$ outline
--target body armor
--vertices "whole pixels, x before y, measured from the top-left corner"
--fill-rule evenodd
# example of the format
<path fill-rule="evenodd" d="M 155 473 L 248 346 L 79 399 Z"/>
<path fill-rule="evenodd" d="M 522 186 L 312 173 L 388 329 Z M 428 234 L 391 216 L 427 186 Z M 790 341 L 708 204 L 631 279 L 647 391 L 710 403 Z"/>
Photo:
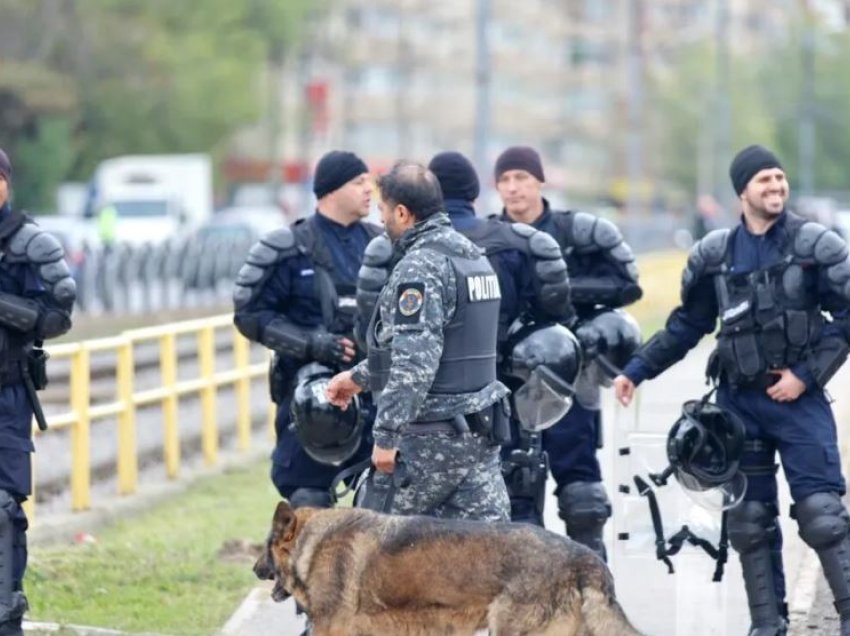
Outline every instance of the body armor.
<path fill-rule="evenodd" d="M 454 270 L 457 282 L 457 303 L 454 315 L 444 329 L 444 340 L 442 357 L 430 390 L 430 394 L 456 394 L 473 393 L 495 381 L 495 345 L 498 329 L 498 311 L 494 310 L 500 299 L 497 277 L 486 257 L 482 255 L 474 260 L 459 256 L 440 244 L 430 243 L 422 247 L 447 256 Z M 374 313 L 368 332 L 368 349 L 370 386 L 373 391 L 381 391 L 388 380 L 391 363 L 391 350 L 379 346 L 376 336 L 378 312 Z"/>

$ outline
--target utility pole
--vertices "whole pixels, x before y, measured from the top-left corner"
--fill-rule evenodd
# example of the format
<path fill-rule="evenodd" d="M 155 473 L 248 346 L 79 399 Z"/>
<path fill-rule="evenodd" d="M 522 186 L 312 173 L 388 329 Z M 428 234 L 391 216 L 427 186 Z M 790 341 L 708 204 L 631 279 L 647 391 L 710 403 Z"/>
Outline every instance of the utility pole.
<path fill-rule="evenodd" d="M 798 147 L 798 156 L 801 193 L 811 195 L 814 190 L 815 134 L 815 72 L 815 33 L 813 19 L 808 0 L 801 0 L 805 24 L 803 34 L 801 55 L 802 75 L 802 87 L 801 96 Z"/>
<path fill-rule="evenodd" d="M 395 96 L 395 113 L 396 123 L 397 157 L 407 157 L 412 155 L 414 150 L 411 146 L 411 114 L 408 107 L 414 72 L 415 57 L 408 28 L 410 20 L 406 19 L 402 12 L 402 7 L 406 8 L 415 15 L 417 20 L 424 19 L 420 13 L 422 8 L 417 0 L 403 0 L 398 9 L 398 28 L 396 46 L 396 51 L 398 84 Z"/>
<path fill-rule="evenodd" d="M 485 177 L 490 171 L 487 150 L 491 124 L 491 97 L 490 90 L 492 73 L 488 31 L 491 8 L 491 0 L 476 0 L 475 7 L 476 71 L 476 90 L 473 161 L 483 185 L 490 183 Z M 490 188 L 484 187 L 485 192 Z"/>
<path fill-rule="evenodd" d="M 629 53 L 627 71 L 627 102 L 628 134 L 627 157 L 628 191 L 627 212 L 633 217 L 642 211 L 643 159 L 643 90 L 644 55 L 642 38 L 644 13 L 643 0 L 629 0 L 628 12 Z"/>
<path fill-rule="evenodd" d="M 729 0 L 717 0 L 716 23 L 715 37 L 716 41 L 715 118 L 713 127 L 714 133 L 714 197 L 730 213 L 733 201 L 726 173 L 726 167 L 731 159 L 731 115 L 730 92 L 729 41 Z"/>

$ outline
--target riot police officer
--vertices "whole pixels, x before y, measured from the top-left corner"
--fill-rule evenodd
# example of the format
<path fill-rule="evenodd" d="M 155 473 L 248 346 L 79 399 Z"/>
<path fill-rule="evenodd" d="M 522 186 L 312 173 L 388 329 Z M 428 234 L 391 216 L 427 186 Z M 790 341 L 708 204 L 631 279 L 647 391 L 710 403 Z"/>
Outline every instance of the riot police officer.
<path fill-rule="evenodd" d="M 387 233 L 393 241 L 397 259 L 367 329 L 369 359 L 336 376 L 328 387 L 328 396 L 335 405 L 345 408 L 354 395 L 370 388 L 375 394 L 377 403 L 372 460 L 376 468 L 375 482 L 393 479 L 399 454 L 407 471 L 407 482 L 396 491 L 388 511 L 398 514 L 423 514 L 435 516 L 507 521 L 509 501 L 500 472 L 499 447 L 507 427 L 506 387 L 496 380 L 496 353 L 500 294 L 498 278 L 481 250 L 453 228 L 442 208 L 442 196 L 437 178 L 421 164 L 400 163 L 378 181 L 381 197 L 379 205 Z"/>
<path fill-rule="evenodd" d="M 272 349 L 275 354 L 270 380 L 272 398 L 278 406 L 276 421 L 276 445 L 272 455 L 271 478 L 278 490 L 294 506 L 328 507 L 332 504 L 329 488 L 340 467 L 332 463 L 319 462 L 314 457 L 324 457 L 321 449 L 305 450 L 291 424 L 291 408 L 299 369 L 314 361 L 336 372 L 353 364 L 359 356 L 353 340 L 356 277 L 366 245 L 381 229 L 377 226 L 363 221 L 370 209 L 372 184 L 366 164 L 352 152 L 332 151 L 322 157 L 315 170 L 313 190 L 318 200 L 316 213 L 294 224 L 271 232 L 253 246 L 237 278 L 234 294 L 235 313 L 234 322 L 243 335 Z M 371 446 L 364 434 L 359 450 L 350 462 L 367 457 Z"/>
<path fill-rule="evenodd" d="M 515 146 L 507 149 L 497 158 L 494 170 L 496 187 L 504 205 L 502 220 L 512 223 L 525 223 L 552 236 L 559 244 L 567 265 L 576 317 L 569 325 L 582 343 L 586 360 L 591 361 L 603 344 L 604 335 L 589 322 L 600 308 L 612 309 L 630 304 L 642 296 L 633 254 L 614 223 L 584 212 L 553 211 L 541 192 L 545 177 L 539 153 L 528 146 Z M 560 516 L 566 523 L 568 536 L 592 548 L 604 558 L 603 527 L 611 513 L 611 506 L 603 485 L 596 452 L 601 434 L 601 420 L 598 375 L 592 365 L 587 365 L 578 380 L 576 402 L 561 422 L 543 432 L 543 447 L 548 455 L 551 472 L 556 482 Z"/>
<path fill-rule="evenodd" d="M 501 295 L 499 335 L 499 362 L 497 368 L 498 379 L 512 389 L 514 397 L 525 379 L 509 372 L 513 340 L 508 334 L 511 329 L 519 330 L 523 324 L 544 326 L 553 322 L 568 323 L 573 316 L 567 268 L 557 242 L 549 235 L 524 224 L 506 224 L 495 218 L 485 219 L 477 217 L 473 205 L 480 192 L 480 183 L 472 163 L 459 152 L 442 152 L 432 158 L 428 166 L 439 181 L 444 199 L 444 206 L 454 228 L 484 250 L 498 276 Z M 518 411 L 515 403 L 511 420 L 511 438 L 515 441 L 504 446 L 502 469 L 511 502 L 511 520 L 529 522 L 543 526 L 543 506 L 547 473 L 547 461 L 542 449 L 541 433 L 526 430 L 530 422 L 522 424 L 516 416 Z M 373 287 L 376 280 L 363 277 L 358 288 L 358 293 L 371 282 Z M 570 335 L 555 331 L 549 341 Z M 572 385 L 574 378 L 567 378 L 567 382 Z"/>
<path fill-rule="evenodd" d="M 12 167 L 8 157 L 0 148 L 0 636 L 22 636 L 22 616 L 28 607 L 22 585 L 27 562 L 26 532 L 27 520 L 21 505 L 32 492 L 30 454 L 35 450 L 31 438 L 34 411 L 39 413 L 39 424 L 44 425 L 35 391 L 46 385 L 45 364 L 46 357 L 41 347 L 43 340 L 64 334 L 71 328 L 70 316 L 77 291 L 61 246 L 54 236 L 40 230 L 32 220 L 10 207 Z"/>
<path fill-rule="evenodd" d="M 840 499 L 845 492 L 834 419 L 823 389 L 850 352 L 850 262 L 847 245 L 836 233 L 786 210 L 789 188 L 781 164 L 771 152 L 760 146 L 750 146 L 735 155 L 729 173 L 742 207 L 741 221 L 735 228 L 712 231 L 692 248 L 682 279 L 682 304 L 672 312 L 664 328 L 642 347 L 615 381 L 616 396 L 627 405 L 638 383 L 661 373 L 680 359 L 720 322 L 716 348 L 709 363 L 709 375 L 718 382 L 717 403 L 743 420 L 747 431 L 741 468 L 749 482 L 743 503 L 729 511 L 728 528 L 731 545 L 739 553 L 750 611 L 752 636 L 784 635 L 786 628 L 785 590 L 778 511 L 775 456 L 778 450 L 794 502 L 792 509 L 802 539 L 817 552 L 841 618 L 841 634 L 850 636 L 850 517 Z M 831 314 L 831 321 L 824 320 L 824 312 Z"/>

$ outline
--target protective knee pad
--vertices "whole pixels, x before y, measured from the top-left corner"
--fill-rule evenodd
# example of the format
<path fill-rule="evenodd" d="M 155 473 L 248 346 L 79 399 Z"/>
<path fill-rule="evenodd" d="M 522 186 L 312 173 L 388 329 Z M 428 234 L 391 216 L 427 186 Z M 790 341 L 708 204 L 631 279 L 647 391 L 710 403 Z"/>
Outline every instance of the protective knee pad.
<path fill-rule="evenodd" d="M 333 502 L 329 491 L 315 488 L 298 488 L 293 491 L 289 497 L 289 501 L 292 508 L 296 509 L 302 507 L 329 508 L 333 506 Z"/>
<path fill-rule="evenodd" d="M 795 513 L 799 528 L 799 533 L 804 542 L 816 551 L 828 548 L 839 543 L 850 533 L 850 517 L 837 493 L 816 493 L 800 501 L 795 504 Z"/>
<path fill-rule="evenodd" d="M 611 505 L 602 482 L 574 482 L 563 487 L 558 496 L 559 516 L 566 522 L 570 535 L 601 530 L 612 513 Z"/>
<path fill-rule="evenodd" d="M 772 504 L 756 501 L 745 501 L 728 512 L 728 533 L 730 542 L 733 548 L 741 554 L 746 554 L 769 544 L 776 531 L 776 523 L 777 511 Z"/>

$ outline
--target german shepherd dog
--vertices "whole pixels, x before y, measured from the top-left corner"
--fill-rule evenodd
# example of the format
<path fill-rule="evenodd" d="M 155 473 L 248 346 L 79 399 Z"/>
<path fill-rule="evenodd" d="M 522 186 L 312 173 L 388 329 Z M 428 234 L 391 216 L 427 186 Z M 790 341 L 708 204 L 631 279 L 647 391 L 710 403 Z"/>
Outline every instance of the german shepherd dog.
<path fill-rule="evenodd" d="M 615 598 L 612 576 L 603 561 L 591 550 L 566 538 L 528 524 L 494 523 L 385 515 L 357 508 L 320 509 L 300 508 L 294 511 L 285 500 L 277 505 L 265 550 L 253 567 L 259 579 L 276 581 L 271 595 L 277 602 L 293 596 L 311 618 L 314 636 L 393 636 L 472 635 L 479 629 L 488 629 L 491 636 L 639 636 Z"/>

